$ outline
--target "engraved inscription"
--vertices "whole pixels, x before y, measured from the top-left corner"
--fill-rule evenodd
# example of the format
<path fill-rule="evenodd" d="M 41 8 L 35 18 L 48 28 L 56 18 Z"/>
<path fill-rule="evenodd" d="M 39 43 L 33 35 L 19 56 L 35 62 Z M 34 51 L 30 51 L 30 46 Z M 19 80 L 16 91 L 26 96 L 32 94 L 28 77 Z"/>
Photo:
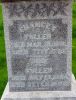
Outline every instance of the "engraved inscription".
<path fill-rule="evenodd" d="M 11 78 L 12 86 L 12 90 L 18 91 L 21 90 L 27 91 L 34 90 L 53 90 L 51 91 L 58 90 L 69 90 L 70 86 L 70 84 L 66 76 L 67 70 L 67 47 L 66 49 L 67 41 L 67 22 L 63 23 L 65 21 L 62 19 L 47 19 L 49 20 L 43 19 L 45 20 L 31 20 L 27 21 L 23 20 L 14 20 L 13 24 L 10 26 L 9 27 L 9 36 L 11 43 L 11 55 L 12 53 L 11 59 L 12 75 L 15 76 Z M 16 85 L 18 81 L 20 85 L 16 86 Z M 22 81 L 23 86 L 20 86 L 21 84 Z M 68 85 L 67 83 L 68 81 Z"/>
<path fill-rule="evenodd" d="M 57 41 L 66 41 L 67 39 L 67 20 L 66 23 L 63 23 L 64 20 L 62 19 L 53 19 L 49 20 L 51 19 L 47 20 L 45 19 L 43 20 L 39 20 L 35 21 L 37 20 L 31 21 L 26 21 L 22 20 L 24 21 L 17 20 L 19 21 L 14 21 L 12 26 L 9 26 L 10 36 L 10 40 L 17 40 L 21 41 L 22 40 L 29 41 L 29 45 L 33 45 L 34 47 L 35 43 L 37 47 L 37 45 L 40 46 L 38 45 L 42 46 L 44 43 L 46 39 L 48 44 L 49 43 L 48 40 Z M 40 40 L 42 40 L 43 38 L 43 42 L 40 42 Z"/>
<path fill-rule="evenodd" d="M 63 1 L 55 1 L 57 0 L 50 2 L 47 1 L 47 3 L 45 2 L 31 2 L 30 4 L 28 3 L 26 4 L 25 2 L 21 3 L 10 3 L 8 6 L 9 13 L 10 17 L 12 17 L 16 15 L 16 16 L 21 17 L 22 15 L 26 17 L 30 16 L 31 17 L 33 18 L 37 16 L 43 16 L 41 17 L 52 15 L 52 16 L 61 15 L 67 16 L 67 14 L 66 9 L 69 4 L 66 0 L 66 3 L 65 0 Z"/>

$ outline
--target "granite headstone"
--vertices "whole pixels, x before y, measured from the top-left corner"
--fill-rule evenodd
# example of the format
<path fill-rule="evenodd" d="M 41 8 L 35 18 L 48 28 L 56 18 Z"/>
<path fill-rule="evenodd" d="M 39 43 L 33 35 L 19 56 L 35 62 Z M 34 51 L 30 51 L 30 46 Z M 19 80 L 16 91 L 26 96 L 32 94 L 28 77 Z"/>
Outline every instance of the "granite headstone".
<path fill-rule="evenodd" d="M 9 4 L 5 3 L 3 5 L 4 19 L 5 31 L 5 35 L 7 54 L 7 58 L 9 78 L 10 91 L 62 91 L 71 90 L 71 55 L 71 28 L 71 13 L 69 10 L 71 9 L 69 0 L 65 1 L 65 0 L 56 1 L 50 0 L 52 1 L 47 0 L 49 1 L 27 1 L 8 3 Z"/>
<path fill-rule="evenodd" d="M 8 82 L 2 97 L 1 100 L 76 100 L 76 82 L 74 77 L 73 77 L 71 68 L 72 58 L 72 0 L 28 0 L 30 1 L 22 0 L 7 0 L 8 2 L 5 2 L 6 0 L 3 0 L 4 2 L 2 5 L 3 7 L 4 24 L 6 51 L 7 62 L 8 70 Z"/>

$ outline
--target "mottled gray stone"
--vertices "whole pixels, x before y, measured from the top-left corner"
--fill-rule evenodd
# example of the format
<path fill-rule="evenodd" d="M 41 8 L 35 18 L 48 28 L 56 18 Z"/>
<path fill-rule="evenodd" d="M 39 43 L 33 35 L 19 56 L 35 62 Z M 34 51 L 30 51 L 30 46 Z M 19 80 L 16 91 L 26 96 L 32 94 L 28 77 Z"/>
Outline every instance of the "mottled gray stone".
<path fill-rule="evenodd" d="M 9 92 L 9 85 L 7 84 L 6 88 L 3 95 L 1 100 L 76 100 L 76 81 L 73 75 L 72 80 L 72 86 L 71 91 L 41 91 L 43 92 L 38 91 L 34 91 L 26 92 L 28 91 L 24 92 Z"/>
<path fill-rule="evenodd" d="M 37 1 L 25 2 L 5 3 L 4 2 L 3 7 L 4 22 L 5 38 L 6 48 L 8 71 L 9 83 L 9 87 L 10 91 L 17 91 L 15 92 L 24 91 L 67 91 L 71 90 L 71 40 L 72 36 L 71 28 L 72 30 L 71 23 L 71 0 L 66 0 L 68 1 L 63 0 L 59 1 L 49 0 L 51 1 Z"/>

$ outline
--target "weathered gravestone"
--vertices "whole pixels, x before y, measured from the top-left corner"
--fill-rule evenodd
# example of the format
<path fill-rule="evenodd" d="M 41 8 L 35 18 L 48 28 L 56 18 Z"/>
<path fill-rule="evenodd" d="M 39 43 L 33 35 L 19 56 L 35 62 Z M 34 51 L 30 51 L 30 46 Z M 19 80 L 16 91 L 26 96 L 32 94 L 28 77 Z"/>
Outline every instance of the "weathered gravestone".
<path fill-rule="evenodd" d="M 25 1 L 13 2 L 3 3 L 3 7 L 4 25 L 5 34 L 6 52 L 7 56 L 8 74 L 9 80 L 8 78 L 9 84 L 9 88 L 8 90 L 8 85 L 6 89 L 8 93 L 4 93 L 3 99 L 8 100 L 12 99 L 16 100 L 18 99 L 23 100 L 30 100 L 28 99 L 35 100 L 40 100 L 40 98 L 42 98 L 41 100 L 76 100 L 75 95 L 76 94 L 71 92 L 71 75 L 72 77 L 71 70 L 71 47 L 72 29 L 71 20 L 72 22 L 71 15 L 71 5 L 72 1 L 70 0 L 60 0 L 36 1 L 33 0 L 29 1 Z M 70 97 L 71 94 L 71 99 Z"/>

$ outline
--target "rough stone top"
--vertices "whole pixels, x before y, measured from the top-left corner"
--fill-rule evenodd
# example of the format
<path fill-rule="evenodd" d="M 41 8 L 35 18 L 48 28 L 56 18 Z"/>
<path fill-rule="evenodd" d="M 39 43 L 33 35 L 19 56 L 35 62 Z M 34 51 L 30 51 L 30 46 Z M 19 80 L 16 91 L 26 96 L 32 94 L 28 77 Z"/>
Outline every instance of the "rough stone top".
<path fill-rule="evenodd" d="M 2 0 L 1 1 L 2 3 L 7 2 L 12 2 L 23 1 L 38 1 L 40 0 Z M 61 0 L 53 0 L 56 1 L 63 1 Z M 63 0 L 66 1 L 71 1 L 69 0 Z M 44 0 L 45 2 L 46 1 L 48 0 Z M 43 1 L 43 0 L 41 0 L 39 1 L 42 1 Z M 52 0 L 49 0 L 50 1 Z"/>

